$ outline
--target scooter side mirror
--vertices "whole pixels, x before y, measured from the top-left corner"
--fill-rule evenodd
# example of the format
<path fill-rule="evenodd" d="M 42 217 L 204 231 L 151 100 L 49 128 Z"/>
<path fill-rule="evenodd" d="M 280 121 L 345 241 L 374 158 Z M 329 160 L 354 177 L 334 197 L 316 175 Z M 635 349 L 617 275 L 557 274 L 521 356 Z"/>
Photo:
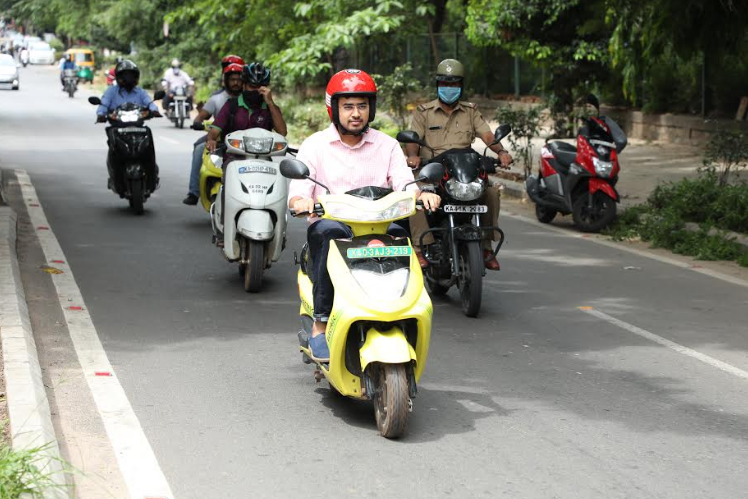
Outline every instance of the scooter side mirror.
<path fill-rule="evenodd" d="M 296 159 L 289 159 L 281 160 L 280 167 L 280 171 L 283 176 L 290 179 L 304 179 L 308 178 L 310 172 L 307 166 L 302 162 Z"/>
<path fill-rule="evenodd" d="M 88 98 L 88 102 L 93 105 L 101 105 L 101 99 L 97 97 L 93 96 L 92 96 Z"/>
<path fill-rule="evenodd" d="M 397 133 L 396 140 L 402 143 L 409 143 L 422 144 L 419 135 L 414 131 L 408 130 L 404 130 L 406 131 L 401 131 Z"/>
<path fill-rule="evenodd" d="M 435 163 L 430 163 L 424 166 L 419 173 L 417 181 L 422 182 L 436 183 L 440 181 L 444 174 L 444 166 L 440 163 L 433 162 Z"/>
<path fill-rule="evenodd" d="M 154 101 L 163 99 L 164 98 L 166 94 L 164 90 L 159 90 L 155 92 L 154 97 Z"/>

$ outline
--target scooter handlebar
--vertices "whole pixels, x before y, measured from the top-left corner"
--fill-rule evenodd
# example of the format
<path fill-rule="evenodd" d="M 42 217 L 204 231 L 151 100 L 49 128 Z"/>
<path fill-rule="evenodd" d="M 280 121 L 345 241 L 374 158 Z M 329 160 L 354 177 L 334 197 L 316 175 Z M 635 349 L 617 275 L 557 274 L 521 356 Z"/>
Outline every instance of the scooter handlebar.
<path fill-rule="evenodd" d="M 313 213 L 317 215 L 324 215 L 324 209 L 320 203 L 315 203 L 313 212 L 306 211 L 302 212 L 297 212 L 293 209 L 289 209 L 290 214 L 294 217 L 301 216 L 310 215 Z"/>

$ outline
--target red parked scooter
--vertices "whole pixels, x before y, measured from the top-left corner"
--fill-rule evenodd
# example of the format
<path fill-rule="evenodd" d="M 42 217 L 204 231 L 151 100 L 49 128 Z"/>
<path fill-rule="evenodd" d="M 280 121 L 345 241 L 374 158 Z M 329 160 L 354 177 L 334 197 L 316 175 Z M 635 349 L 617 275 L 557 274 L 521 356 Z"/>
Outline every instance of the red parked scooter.
<path fill-rule="evenodd" d="M 597 109 L 597 116 L 582 118 L 586 124 L 580 128 L 577 140 L 577 147 L 560 141 L 547 142 L 542 149 L 538 175 L 528 177 L 526 181 L 527 194 L 536 204 L 536 216 L 541 223 L 550 223 L 559 212 L 565 215 L 571 213 L 576 226 L 584 232 L 598 232 L 614 221 L 616 216 L 616 204 L 620 198 L 615 188 L 620 168 L 618 157 L 627 144 L 626 135 L 612 119 L 606 116 L 600 116 L 598 98 L 591 93 L 586 101 Z"/>

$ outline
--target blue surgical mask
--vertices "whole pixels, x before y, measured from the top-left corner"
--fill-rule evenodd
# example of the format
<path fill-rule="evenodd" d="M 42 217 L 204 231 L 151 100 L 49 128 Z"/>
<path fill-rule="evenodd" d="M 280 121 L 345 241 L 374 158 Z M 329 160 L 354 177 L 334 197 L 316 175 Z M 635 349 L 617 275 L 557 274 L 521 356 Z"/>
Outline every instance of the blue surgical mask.
<path fill-rule="evenodd" d="M 438 89 L 438 96 L 439 100 L 447 104 L 452 104 L 458 101 L 460 97 L 462 89 L 461 87 L 447 87 L 440 86 Z"/>

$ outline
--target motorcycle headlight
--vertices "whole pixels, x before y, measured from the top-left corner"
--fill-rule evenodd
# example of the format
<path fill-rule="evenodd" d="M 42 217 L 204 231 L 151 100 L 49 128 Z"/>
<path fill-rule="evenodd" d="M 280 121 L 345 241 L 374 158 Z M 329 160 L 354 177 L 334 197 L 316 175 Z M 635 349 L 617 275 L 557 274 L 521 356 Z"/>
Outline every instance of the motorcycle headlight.
<path fill-rule="evenodd" d="M 602 178 L 608 178 L 612 171 L 613 167 L 613 163 L 609 162 L 603 161 L 596 157 L 593 157 L 593 163 L 595 170 L 596 174 Z"/>
<path fill-rule="evenodd" d="M 243 136 L 244 148 L 247 153 L 256 154 L 268 154 L 271 152 L 273 144 L 273 139 L 274 138 L 270 137 L 259 138 Z"/>
<path fill-rule="evenodd" d="M 360 208 L 360 205 L 354 206 L 341 202 L 334 202 L 330 201 L 325 203 L 325 210 L 327 214 L 336 219 L 355 221 L 365 221 L 376 222 L 404 218 L 410 216 L 414 211 L 414 201 L 411 199 L 404 199 L 397 202 L 382 210 L 376 211 L 365 211 Z"/>
<path fill-rule="evenodd" d="M 140 117 L 138 111 L 123 111 L 118 114 L 118 118 L 120 122 L 126 123 L 137 122 Z"/>
<path fill-rule="evenodd" d="M 366 293 L 373 298 L 384 301 L 393 301 L 399 299 L 404 293 L 408 284 L 409 272 L 409 268 L 401 268 L 385 274 L 383 274 L 361 269 L 352 269 L 351 274 L 362 289 Z"/>
<path fill-rule="evenodd" d="M 461 201 L 472 201 L 479 198 L 483 193 L 485 189 L 484 183 L 481 179 L 468 183 L 463 183 L 454 178 L 452 178 L 446 182 L 446 190 L 449 195 L 455 199 Z"/>

